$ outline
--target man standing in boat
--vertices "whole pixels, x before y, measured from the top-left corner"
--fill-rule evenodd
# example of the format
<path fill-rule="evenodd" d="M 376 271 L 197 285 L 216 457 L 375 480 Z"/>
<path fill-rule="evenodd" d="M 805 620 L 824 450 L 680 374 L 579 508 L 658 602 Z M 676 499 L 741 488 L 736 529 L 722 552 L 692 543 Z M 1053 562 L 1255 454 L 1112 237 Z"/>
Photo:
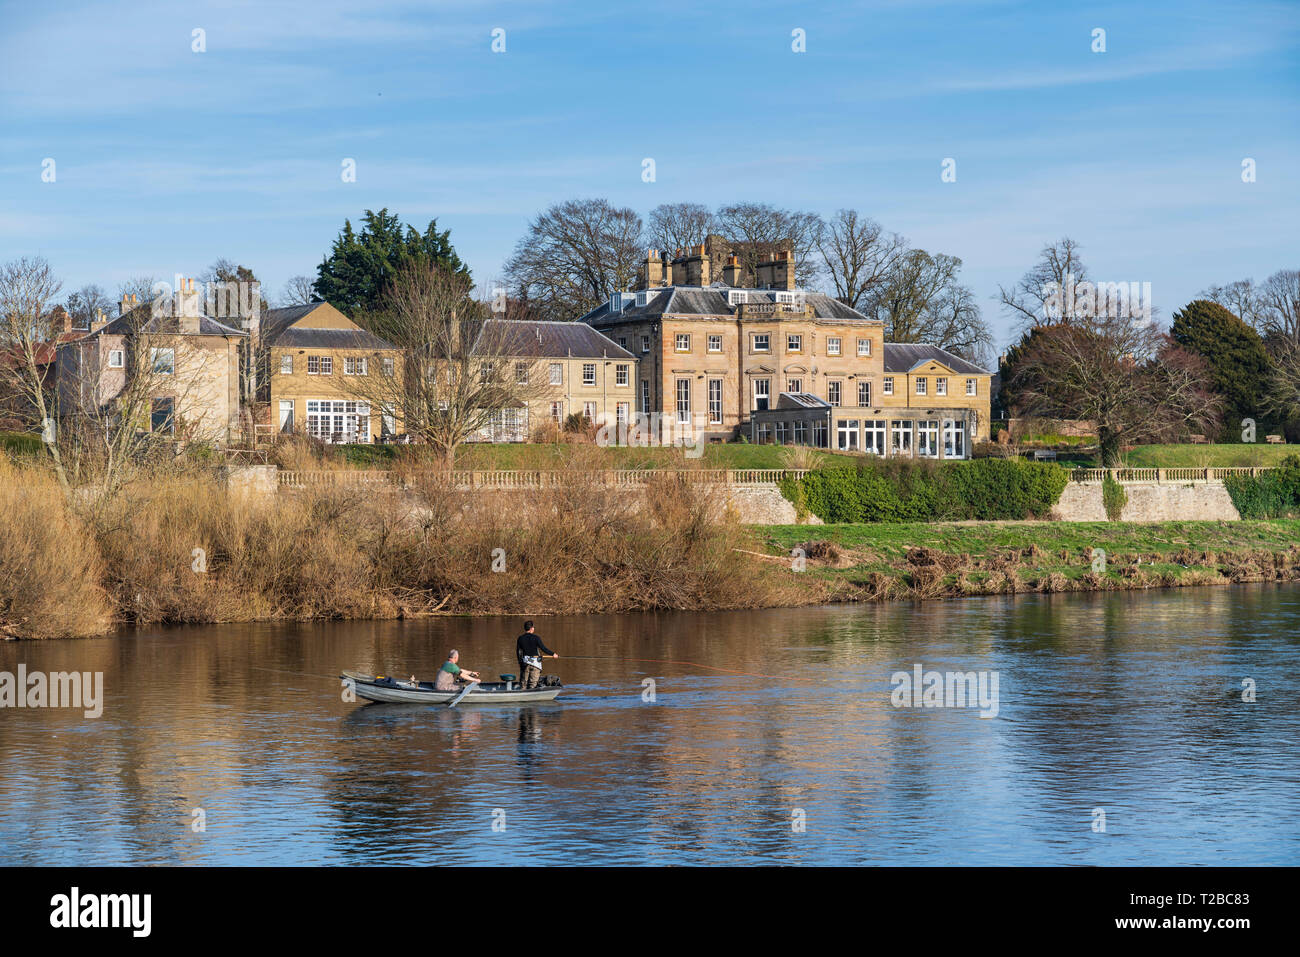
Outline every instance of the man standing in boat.
<path fill-rule="evenodd" d="M 459 681 L 480 681 L 478 673 L 460 669 L 458 665 L 459 652 L 452 648 L 447 660 L 438 671 L 435 683 L 435 691 L 457 691 L 460 687 Z"/>
<path fill-rule="evenodd" d="M 524 632 L 518 637 L 516 652 L 521 674 L 521 687 L 526 690 L 536 688 L 540 682 L 542 670 L 542 657 L 547 656 L 558 660 L 559 655 L 545 646 L 535 632 L 533 621 L 529 620 L 524 623 Z"/>

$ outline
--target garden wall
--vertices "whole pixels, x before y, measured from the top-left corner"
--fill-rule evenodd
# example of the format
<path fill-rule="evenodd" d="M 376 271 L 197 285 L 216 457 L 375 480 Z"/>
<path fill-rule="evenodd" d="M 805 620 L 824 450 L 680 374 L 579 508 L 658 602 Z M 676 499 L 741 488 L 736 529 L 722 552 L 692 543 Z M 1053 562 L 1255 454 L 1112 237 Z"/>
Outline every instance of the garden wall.
<path fill-rule="evenodd" d="M 1128 500 L 1121 514 L 1121 520 L 1134 522 L 1239 520 L 1241 518 L 1223 482 L 1177 484 L 1165 483 L 1123 483 Z M 1052 519 L 1064 521 L 1107 521 L 1102 499 L 1102 483 L 1071 483 L 1065 489 L 1052 512 Z"/>

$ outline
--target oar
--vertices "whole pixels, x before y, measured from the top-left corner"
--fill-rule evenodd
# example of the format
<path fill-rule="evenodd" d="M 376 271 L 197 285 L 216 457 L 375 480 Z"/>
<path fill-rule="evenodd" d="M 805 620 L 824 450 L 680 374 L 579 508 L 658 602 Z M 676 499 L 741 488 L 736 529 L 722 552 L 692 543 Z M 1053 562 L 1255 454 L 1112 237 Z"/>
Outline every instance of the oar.
<path fill-rule="evenodd" d="M 468 683 L 464 689 L 453 700 L 449 702 L 448 707 L 451 708 L 455 707 L 475 686 L 479 684 L 479 680 L 475 680 Z"/>

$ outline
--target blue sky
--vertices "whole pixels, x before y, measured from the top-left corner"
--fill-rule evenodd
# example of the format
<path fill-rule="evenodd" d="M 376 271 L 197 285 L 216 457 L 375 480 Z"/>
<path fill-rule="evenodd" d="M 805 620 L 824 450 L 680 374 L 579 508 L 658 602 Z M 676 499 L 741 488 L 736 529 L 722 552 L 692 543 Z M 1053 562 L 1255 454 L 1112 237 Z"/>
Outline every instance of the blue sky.
<path fill-rule="evenodd" d="M 990 297 L 1029 268 L 1044 244 L 1067 234 L 1080 242 L 1095 280 L 1148 282 L 1164 319 L 1208 284 L 1300 267 L 1300 2 L 1185 2 L 1069 4 L 1055 2 L 693 3 L 253 2 L 22 3 L 0 0 L 0 259 L 45 255 L 70 289 L 97 281 L 111 294 L 132 275 L 196 275 L 220 256 L 251 266 L 273 294 L 294 274 L 312 274 L 346 218 L 385 206 L 421 228 L 436 216 L 480 282 L 492 278 L 537 211 L 567 197 L 602 196 L 645 214 L 658 203 L 760 201 L 827 214 L 852 206 L 929 251 L 955 254 L 1003 345 L 1010 325 Z M 957 182 L 941 183 L 941 162 L 956 159 Z M 1242 183 L 1241 162 L 1256 160 L 1257 182 Z M 1093 29 L 1106 30 L 1106 53 L 1091 52 Z M 493 29 L 505 29 L 506 53 L 491 52 Z M 642 182 L 642 159 L 655 159 L 657 181 Z M 344 158 L 356 160 L 356 183 L 339 177 Z M 193 29 L 206 32 L 206 53 L 191 51 Z M 806 53 L 791 51 L 794 29 L 806 31 Z M 56 182 L 41 182 L 44 159 L 55 159 Z"/>

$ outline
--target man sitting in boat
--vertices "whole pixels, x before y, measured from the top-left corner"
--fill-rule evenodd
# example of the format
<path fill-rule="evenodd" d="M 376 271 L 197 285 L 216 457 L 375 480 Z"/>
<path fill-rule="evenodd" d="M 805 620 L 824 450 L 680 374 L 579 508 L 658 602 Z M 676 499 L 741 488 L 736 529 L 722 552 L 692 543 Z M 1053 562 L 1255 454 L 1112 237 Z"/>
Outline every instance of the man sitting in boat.
<path fill-rule="evenodd" d="M 462 681 L 480 681 L 478 673 L 461 669 L 458 664 L 459 652 L 453 648 L 449 653 L 447 660 L 438 671 L 435 683 L 435 691 L 456 691 L 460 689 Z"/>
<path fill-rule="evenodd" d="M 559 655 L 550 651 L 541 641 L 534 630 L 534 623 L 530 619 L 524 623 L 524 633 L 517 638 L 517 658 L 521 672 L 521 687 L 526 691 L 537 687 L 541 678 L 543 655 L 558 659 Z"/>

